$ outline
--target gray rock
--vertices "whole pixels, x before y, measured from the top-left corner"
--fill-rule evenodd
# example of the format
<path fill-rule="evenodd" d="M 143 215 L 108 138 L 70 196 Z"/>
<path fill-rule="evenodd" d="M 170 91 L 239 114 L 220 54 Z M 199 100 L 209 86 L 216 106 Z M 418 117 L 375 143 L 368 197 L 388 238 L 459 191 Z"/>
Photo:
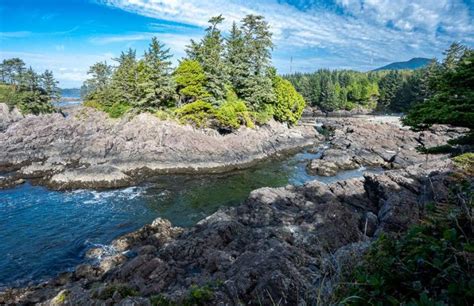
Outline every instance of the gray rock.
<path fill-rule="evenodd" d="M 236 132 L 226 135 L 220 135 L 214 130 L 195 129 L 190 126 L 181 125 L 173 121 L 163 121 L 151 114 L 146 113 L 120 119 L 109 119 L 106 114 L 87 107 L 80 107 L 72 110 L 67 118 L 59 114 L 52 114 L 17 118 L 0 130 L 0 168 L 23 168 L 18 173 L 24 177 L 43 178 L 39 182 L 56 189 L 117 187 L 134 184 L 148 175 L 165 172 L 187 172 L 206 171 L 211 172 L 224 171 L 248 166 L 259 160 L 276 154 L 314 144 L 322 138 L 312 126 L 300 126 L 289 128 L 285 125 L 272 121 L 266 125 L 252 129 L 243 127 Z M 8 122 L 10 114 L 2 110 L 7 106 L 0 103 L 0 122 Z"/>

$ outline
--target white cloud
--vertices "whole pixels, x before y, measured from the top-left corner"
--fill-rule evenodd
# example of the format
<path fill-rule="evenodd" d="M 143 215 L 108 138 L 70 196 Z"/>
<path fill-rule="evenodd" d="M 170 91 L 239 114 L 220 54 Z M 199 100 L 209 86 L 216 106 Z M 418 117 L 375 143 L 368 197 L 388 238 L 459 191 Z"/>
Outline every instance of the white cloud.
<path fill-rule="evenodd" d="M 0 41 L 1 39 L 14 38 L 22 38 L 30 36 L 32 33 L 28 31 L 15 31 L 13 32 L 0 32 Z"/>
<path fill-rule="evenodd" d="M 365 67 L 370 64 L 384 63 L 389 61 L 407 59 L 416 56 L 432 57 L 441 53 L 452 41 L 461 40 L 470 44 L 474 43 L 474 32 L 472 19 L 468 7 L 459 0 L 439 0 L 435 1 L 417 0 L 335 0 L 346 14 L 340 15 L 331 10 L 310 4 L 318 1 L 305 1 L 307 9 L 303 11 L 277 0 L 250 1 L 230 0 L 197 0 L 193 1 L 177 0 L 161 1 L 131 0 L 100 0 L 101 3 L 148 17 L 203 27 L 207 25 L 207 20 L 211 17 L 222 13 L 226 20 L 224 27 L 228 28 L 233 20 L 239 20 L 248 13 L 264 15 L 271 26 L 278 50 L 285 50 L 289 58 L 294 50 L 317 49 L 337 59 L 341 59 L 355 68 Z"/>
<path fill-rule="evenodd" d="M 65 88 L 68 87 L 78 87 L 87 77 L 87 73 L 88 67 L 99 61 L 103 61 L 105 60 L 109 62 L 114 55 L 109 53 L 97 54 L 74 54 L 58 53 L 54 54 L 50 53 L 46 54 L 41 53 L 4 51 L 0 50 L 0 60 L 6 59 L 6 58 L 19 57 L 24 60 L 27 65 L 32 66 L 34 70 L 40 73 L 47 69 L 52 70 L 56 79 L 60 81 L 60 86 Z M 82 64 L 79 67 L 78 63 Z"/>

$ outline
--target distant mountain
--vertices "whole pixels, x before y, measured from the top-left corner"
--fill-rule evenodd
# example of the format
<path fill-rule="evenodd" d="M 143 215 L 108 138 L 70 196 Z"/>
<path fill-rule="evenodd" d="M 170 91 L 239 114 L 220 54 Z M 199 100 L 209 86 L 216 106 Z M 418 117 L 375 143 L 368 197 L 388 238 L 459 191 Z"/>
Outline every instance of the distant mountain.
<path fill-rule="evenodd" d="M 80 88 L 63 88 L 65 89 L 61 89 L 61 96 L 64 98 L 80 98 Z"/>
<path fill-rule="evenodd" d="M 393 70 L 412 69 L 416 69 L 421 68 L 427 65 L 431 62 L 431 59 L 425 58 L 413 58 L 409 60 L 402 62 L 395 62 L 379 68 L 373 70 L 373 71 L 386 70 Z"/>

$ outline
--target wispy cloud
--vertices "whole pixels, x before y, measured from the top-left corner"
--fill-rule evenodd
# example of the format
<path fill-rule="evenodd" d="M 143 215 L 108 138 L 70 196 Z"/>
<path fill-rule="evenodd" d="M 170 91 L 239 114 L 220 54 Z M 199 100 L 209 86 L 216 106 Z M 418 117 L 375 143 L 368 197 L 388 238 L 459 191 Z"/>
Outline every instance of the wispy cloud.
<path fill-rule="evenodd" d="M 38 72 L 42 72 L 47 69 L 53 71 L 56 79 L 60 80 L 60 86 L 65 87 L 75 87 L 82 83 L 87 77 L 87 73 L 88 67 L 99 61 L 106 61 L 110 62 L 114 54 L 109 53 L 93 54 L 77 54 L 55 53 L 46 54 L 42 53 L 26 52 L 20 52 L 4 51 L 0 50 L 0 59 L 6 58 L 19 57 L 24 60 L 27 65 L 33 67 Z M 77 64 L 81 62 L 81 66 Z"/>
<path fill-rule="evenodd" d="M 202 27 L 206 26 L 208 18 L 222 13 L 226 19 L 224 26 L 228 28 L 231 22 L 240 19 L 247 14 L 263 14 L 271 25 L 278 49 L 286 52 L 279 52 L 281 58 L 285 53 L 288 59 L 294 50 L 313 49 L 320 50 L 351 65 L 355 68 L 360 68 L 375 64 L 394 60 L 407 59 L 414 56 L 428 56 L 439 55 L 453 40 L 460 40 L 470 44 L 474 43 L 473 17 L 468 6 L 460 0 L 440 0 L 436 1 L 414 0 L 335 0 L 336 10 L 320 6 L 320 1 L 306 1 L 304 11 L 283 1 L 269 0 L 262 1 L 216 0 L 197 0 L 193 1 L 177 0 L 172 1 L 118 0 L 103 0 L 99 3 L 118 8 L 144 16 Z"/>
<path fill-rule="evenodd" d="M 29 31 L 14 31 L 12 32 L 0 32 L 0 39 L 15 38 L 22 38 L 30 36 L 33 33 Z"/>

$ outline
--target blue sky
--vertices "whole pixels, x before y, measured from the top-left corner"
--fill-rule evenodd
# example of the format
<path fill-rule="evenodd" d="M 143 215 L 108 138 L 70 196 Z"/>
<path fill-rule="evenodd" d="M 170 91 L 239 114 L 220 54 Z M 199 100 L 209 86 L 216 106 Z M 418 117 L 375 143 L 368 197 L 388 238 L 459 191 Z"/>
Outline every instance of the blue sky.
<path fill-rule="evenodd" d="M 290 72 L 290 59 L 293 58 L 292 70 L 305 72 L 323 68 L 347 68 L 365 71 L 395 61 L 407 60 L 413 57 L 439 57 L 452 41 L 459 41 L 474 47 L 474 0 L 254 0 L 250 1 L 236 0 L 93 0 L 0 0 L 0 58 L 20 57 L 37 70 L 52 69 L 61 87 L 78 87 L 87 76 L 88 67 L 98 61 L 110 61 L 128 47 L 137 49 L 137 54 L 142 54 L 152 36 L 156 36 L 173 51 L 175 64 L 184 54 L 184 48 L 191 38 L 200 39 L 209 18 L 222 13 L 226 19 L 222 30 L 227 31 L 232 21 L 238 21 L 248 13 L 264 15 L 271 25 L 276 46 L 273 52 L 273 62 L 281 74 Z"/>

